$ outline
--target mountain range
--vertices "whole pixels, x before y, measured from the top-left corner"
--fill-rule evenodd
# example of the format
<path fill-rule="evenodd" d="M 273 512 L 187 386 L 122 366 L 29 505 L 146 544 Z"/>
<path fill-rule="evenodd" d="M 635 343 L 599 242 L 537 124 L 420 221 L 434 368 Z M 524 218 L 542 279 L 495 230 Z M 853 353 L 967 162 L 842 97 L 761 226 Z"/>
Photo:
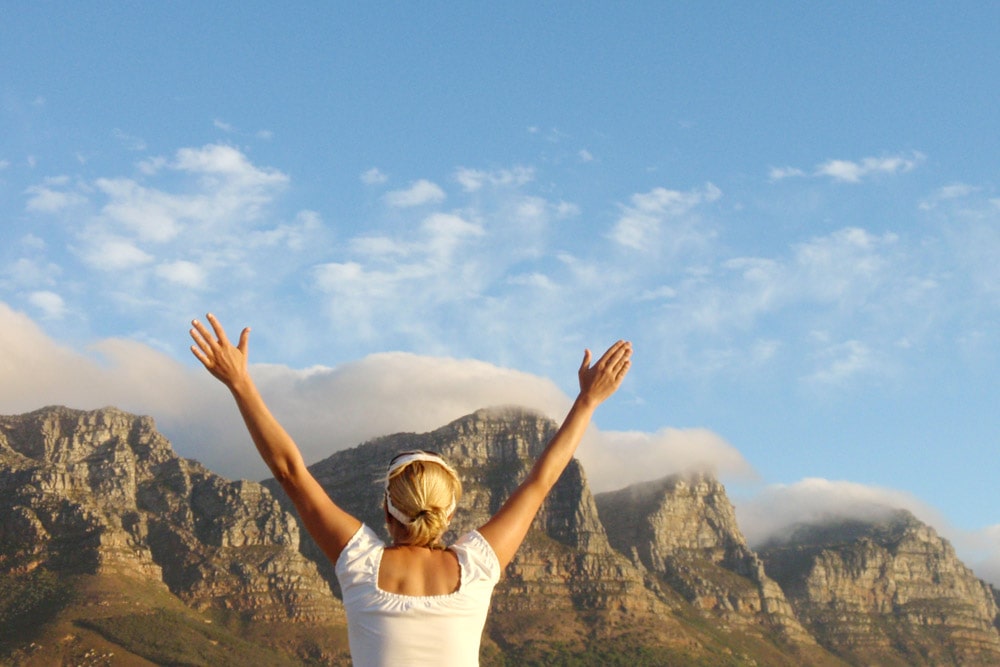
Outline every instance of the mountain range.
<path fill-rule="evenodd" d="M 780 541 L 751 549 L 742 533 L 723 485 L 710 474 L 673 475 L 609 493 L 592 494 L 583 467 L 574 459 L 560 479 L 495 592 L 483 640 L 481 665 L 1000 665 L 1000 594 L 962 563 L 947 540 L 901 509 L 876 522 L 846 521 L 800 526 Z M 108 408 L 90 412 L 50 406 L 27 414 L 0 417 L 0 663 L 15 665 L 349 665 L 345 618 L 333 569 L 300 525 L 275 482 L 228 481 L 193 460 L 179 457 L 151 419 Z M 476 411 L 430 433 L 388 435 L 336 453 L 309 467 L 336 502 L 385 535 L 378 480 L 393 453 L 416 448 L 438 451 L 456 465 L 465 489 L 451 528 L 455 535 L 484 523 L 522 479 L 558 425 L 519 407 Z"/>

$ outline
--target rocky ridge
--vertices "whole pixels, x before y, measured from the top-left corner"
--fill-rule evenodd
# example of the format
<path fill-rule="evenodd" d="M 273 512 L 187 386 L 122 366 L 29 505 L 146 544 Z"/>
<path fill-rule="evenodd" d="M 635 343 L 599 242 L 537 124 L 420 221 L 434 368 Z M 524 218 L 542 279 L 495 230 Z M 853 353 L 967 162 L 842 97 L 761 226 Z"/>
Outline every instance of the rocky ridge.
<path fill-rule="evenodd" d="M 813 640 L 800 624 L 779 585 L 766 574 L 763 563 L 749 547 L 736 521 L 735 510 L 718 481 L 706 473 L 683 476 L 673 476 L 597 496 L 597 506 L 611 542 L 622 553 L 628 554 L 633 563 L 654 573 L 698 609 L 712 613 L 727 622 L 747 626 L 757 625 L 773 629 L 788 640 L 808 644 Z"/>
<path fill-rule="evenodd" d="M 0 571 L 28 572 L 40 567 L 59 572 L 86 574 L 121 574 L 157 582 L 193 608 L 232 611 L 253 622 L 287 619 L 315 622 L 343 619 L 343 612 L 313 563 L 298 552 L 299 527 L 262 485 L 253 482 L 224 480 L 196 462 L 177 457 L 150 417 L 138 417 L 113 409 L 85 412 L 59 408 L 49 408 L 0 420 Z"/>
<path fill-rule="evenodd" d="M 550 640 L 554 637 L 571 644 L 589 641 L 595 631 L 609 636 L 639 629 L 650 641 L 665 642 L 685 635 L 669 612 L 674 601 L 650 588 L 647 577 L 609 544 L 581 465 L 573 460 L 534 521 L 532 529 L 494 594 L 489 633 L 500 646 Z M 463 496 L 451 525 L 450 540 L 485 523 L 518 485 L 556 428 L 552 421 L 521 409 L 481 410 L 430 433 L 390 435 L 338 453 L 309 467 L 334 500 L 386 537 L 381 497 L 386 462 L 395 454 L 412 448 L 439 452 L 455 465 L 463 482 Z M 319 550 L 306 535 L 303 552 L 320 562 Z M 327 565 L 322 569 L 335 588 L 332 569 Z M 276 490 L 277 486 L 272 479 L 264 484 Z"/>
<path fill-rule="evenodd" d="M 878 523 L 844 521 L 821 526 L 801 526 L 785 542 L 769 544 L 760 550 L 762 560 L 786 593 L 799 619 L 824 645 L 836 651 L 864 657 L 868 662 L 886 665 L 941 664 L 1000 664 L 1000 610 L 997 605 L 997 591 L 981 580 L 958 559 L 951 545 L 911 514 L 900 509 Z"/>
<path fill-rule="evenodd" d="M 755 551 L 746 544 L 723 486 L 710 475 L 675 476 L 594 497 L 579 462 L 573 461 L 557 485 L 496 592 L 484 642 L 483 665 L 536 664 L 567 655 L 581 664 L 604 664 L 627 653 L 632 664 L 805 665 L 888 664 L 1000 665 L 1000 626 L 996 591 L 975 577 L 932 529 L 903 513 L 884 523 L 802 528 L 786 542 Z M 282 621 L 302 627 L 341 628 L 344 622 L 331 567 L 283 504 L 287 502 L 273 484 L 224 480 L 195 462 L 177 457 L 150 419 L 108 409 L 89 412 L 49 408 L 24 415 L 0 418 L 0 580 L 46 572 L 124 577 L 159 589 L 195 610 L 235 614 L 248 629 Z M 557 426 L 549 420 L 522 409 L 480 410 L 430 433 L 391 435 L 336 453 L 310 468 L 338 503 L 384 534 L 380 478 L 391 455 L 414 447 L 439 451 L 458 465 L 465 491 L 453 524 L 454 535 L 483 524 L 518 484 Z M 295 660 L 312 664 L 343 664 L 339 656 L 291 645 Z"/>

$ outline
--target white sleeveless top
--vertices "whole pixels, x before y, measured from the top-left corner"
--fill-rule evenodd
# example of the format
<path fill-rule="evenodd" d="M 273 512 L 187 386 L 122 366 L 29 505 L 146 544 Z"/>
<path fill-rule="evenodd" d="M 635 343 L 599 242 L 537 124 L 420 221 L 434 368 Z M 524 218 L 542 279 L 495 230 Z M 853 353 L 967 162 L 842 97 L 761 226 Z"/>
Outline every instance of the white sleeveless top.
<path fill-rule="evenodd" d="M 382 591 L 377 585 L 379 568 L 385 545 L 371 528 L 363 524 L 349 542 L 336 562 L 336 572 L 343 594 L 343 602 L 347 612 L 350 649 L 354 667 L 404 667 L 408 666 L 471 667 L 478 665 L 480 643 L 493 589 L 502 573 L 496 554 L 488 543 L 476 530 L 465 534 L 449 549 L 456 554 L 460 567 L 460 582 L 458 590 L 450 594 L 431 596 L 411 596 Z"/>

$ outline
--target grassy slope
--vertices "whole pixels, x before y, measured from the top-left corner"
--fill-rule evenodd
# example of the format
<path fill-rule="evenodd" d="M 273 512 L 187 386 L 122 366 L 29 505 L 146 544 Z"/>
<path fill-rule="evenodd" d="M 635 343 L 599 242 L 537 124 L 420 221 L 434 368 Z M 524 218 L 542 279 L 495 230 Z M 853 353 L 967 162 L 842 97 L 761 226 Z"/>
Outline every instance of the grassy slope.
<path fill-rule="evenodd" d="M 81 575 L 60 578 L 32 573 L 19 576 L 3 575 L 4 592 L 39 600 L 32 607 L 5 605 L 0 642 L 0 664 L 32 667 L 58 664 L 143 666 L 157 664 L 188 665 L 285 666 L 308 664 L 348 664 L 345 627 L 318 628 L 289 623 L 273 624 L 243 624 L 238 617 L 196 612 L 171 594 L 165 587 L 121 574 Z"/>

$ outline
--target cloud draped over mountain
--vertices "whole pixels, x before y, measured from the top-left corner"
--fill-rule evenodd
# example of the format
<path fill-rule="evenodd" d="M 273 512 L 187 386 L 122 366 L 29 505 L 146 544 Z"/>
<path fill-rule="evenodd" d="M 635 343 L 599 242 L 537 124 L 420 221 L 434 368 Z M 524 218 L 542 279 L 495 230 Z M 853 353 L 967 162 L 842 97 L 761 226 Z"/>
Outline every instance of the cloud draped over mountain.
<path fill-rule="evenodd" d="M 0 366 L 4 373 L 0 399 L 5 414 L 24 412 L 54 403 L 87 410 L 111 405 L 154 417 L 182 456 L 195 458 L 226 477 L 260 479 L 269 475 L 255 453 L 227 390 L 193 362 L 186 365 L 143 343 L 122 339 L 95 341 L 84 354 L 56 343 L 29 317 L 0 302 Z M 334 452 L 389 433 L 428 431 L 485 406 L 524 405 L 559 421 L 572 401 L 551 380 L 476 360 L 382 352 L 333 368 L 293 369 L 282 365 L 255 364 L 251 371 L 274 412 L 299 443 L 308 462 L 318 461 Z M 737 507 L 750 542 L 762 542 L 796 524 L 826 518 L 871 518 L 891 508 L 907 508 L 951 538 L 986 578 L 1000 576 L 1000 533 L 993 526 L 974 533 L 953 528 L 935 511 L 905 492 L 850 483 L 810 478 L 791 485 L 770 485 Z M 675 473 L 706 471 L 746 484 L 758 480 L 752 466 L 737 449 L 711 430 L 667 428 L 654 432 L 600 430 L 598 417 L 578 451 L 595 490 L 602 491 Z"/>

